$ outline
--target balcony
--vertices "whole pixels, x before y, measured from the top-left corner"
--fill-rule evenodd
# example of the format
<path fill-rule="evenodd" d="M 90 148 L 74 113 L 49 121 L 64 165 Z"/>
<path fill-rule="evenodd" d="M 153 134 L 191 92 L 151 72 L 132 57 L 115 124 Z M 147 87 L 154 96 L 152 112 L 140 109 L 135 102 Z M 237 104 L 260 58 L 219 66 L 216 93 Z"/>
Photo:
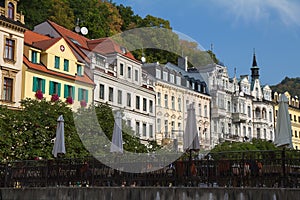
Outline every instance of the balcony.
<path fill-rule="evenodd" d="M 212 108 L 211 113 L 212 118 L 222 118 L 226 116 L 226 109 L 221 108 L 217 107 L 213 107 L 215 108 Z"/>
<path fill-rule="evenodd" d="M 233 123 L 245 123 L 247 119 L 247 115 L 242 113 L 232 113 L 232 117 Z"/>

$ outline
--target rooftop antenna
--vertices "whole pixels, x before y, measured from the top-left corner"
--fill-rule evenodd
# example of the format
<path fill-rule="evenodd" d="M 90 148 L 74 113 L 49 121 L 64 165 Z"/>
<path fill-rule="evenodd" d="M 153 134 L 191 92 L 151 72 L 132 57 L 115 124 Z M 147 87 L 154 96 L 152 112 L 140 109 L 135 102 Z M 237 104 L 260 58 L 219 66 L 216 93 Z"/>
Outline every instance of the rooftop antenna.
<path fill-rule="evenodd" d="M 142 63 L 145 63 L 146 62 L 146 58 L 144 57 L 145 55 L 144 56 L 143 46 L 142 49 L 142 55 L 141 59 Z"/>
<path fill-rule="evenodd" d="M 79 26 L 80 19 L 78 18 L 77 17 L 75 31 L 77 33 L 81 33 L 83 35 L 87 35 L 88 33 L 88 29 L 85 27 L 84 26 L 82 27 Z"/>
<path fill-rule="evenodd" d="M 211 52 L 213 52 L 213 43 L 211 43 L 210 48 Z"/>

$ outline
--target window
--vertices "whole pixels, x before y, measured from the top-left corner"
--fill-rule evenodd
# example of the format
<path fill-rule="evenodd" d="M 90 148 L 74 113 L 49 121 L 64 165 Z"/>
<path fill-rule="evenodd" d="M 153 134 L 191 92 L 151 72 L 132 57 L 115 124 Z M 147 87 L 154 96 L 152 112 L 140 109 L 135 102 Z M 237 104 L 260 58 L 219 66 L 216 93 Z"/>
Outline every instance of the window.
<path fill-rule="evenodd" d="M 186 100 L 186 112 L 188 110 L 189 102 L 189 100 Z"/>
<path fill-rule="evenodd" d="M 127 93 L 127 106 L 130 107 L 131 107 L 131 94 L 129 93 Z"/>
<path fill-rule="evenodd" d="M 252 135 L 251 131 L 252 133 L 251 127 L 248 127 L 248 135 L 251 140 Z"/>
<path fill-rule="evenodd" d="M 5 59 L 14 60 L 14 53 L 15 45 L 15 41 L 7 38 L 6 40 L 5 47 L 5 52 L 4 56 L 6 57 L 4 57 Z"/>
<path fill-rule="evenodd" d="M 149 100 L 149 112 L 152 113 L 153 113 L 153 101 L 151 100 Z"/>
<path fill-rule="evenodd" d="M 147 135 L 147 127 L 146 123 L 143 123 L 142 128 L 143 126 L 142 130 L 143 132 L 143 136 L 146 137 Z"/>
<path fill-rule="evenodd" d="M 149 137 L 152 138 L 153 138 L 153 125 L 151 124 L 149 124 Z"/>
<path fill-rule="evenodd" d="M 204 117 L 208 117 L 208 112 L 207 105 L 204 105 Z"/>
<path fill-rule="evenodd" d="M 164 128 L 165 136 L 167 139 L 168 135 L 168 120 L 165 120 L 164 123 Z"/>
<path fill-rule="evenodd" d="M 127 78 L 131 79 L 131 75 L 132 71 L 131 73 L 131 67 L 128 66 L 127 71 Z"/>
<path fill-rule="evenodd" d="M 37 92 L 35 91 L 40 90 L 43 91 L 41 92 L 45 94 L 45 80 L 37 77 L 33 77 L 33 92 Z"/>
<path fill-rule="evenodd" d="M 269 111 L 269 121 L 272 122 L 273 120 L 273 116 L 271 111 Z"/>
<path fill-rule="evenodd" d="M 14 6 L 11 2 L 9 3 L 8 4 L 8 18 L 13 19 L 14 19 Z"/>
<path fill-rule="evenodd" d="M 118 90 L 118 94 L 117 99 L 118 104 L 122 104 L 122 91 L 120 90 Z"/>
<path fill-rule="evenodd" d="M 182 109 L 181 102 L 181 98 L 178 98 L 178 111 L 181 111 Z"/>
<path fill-rule="evenodd" d="M 300 116 L 298 116 L 298 123 L 300 123 Z"/>
<path fill-rule="evenodd" d="M 136 109 L 140 109 L 140 97 L 138 96 L 136 96 Z"/>
<path fill-rule="evenodd" d="M 129 128 L 130 126 L 131 128 L 131 120 L 129 119 L 127 119 L 127 122 L 126 122 Z"/>
<path fill-rule="evenodd" d="M 181 77 L 177 76 L 176 77 L 176 83 L 177 85 L 181 85 Z"/>
<path fill-rule="evenodd" d="M 160 106 L 161 106 L 161 94 L 162 93 L 158 92 L 157 97 L 157 105 Z"/>
<path fill-rule="evenodd" d="M 260 128 L 257 128 L 257 138 L 260 139 L 261 137 Z"/>
<path fill-rule="evenodd" d="M 98 55 L 96 55 L 96 65 L 100 66 L 104 66 L 104 58 Z"/>
<path fill-rule="evenodd" d="M 61 68 L 60 67 L 60 57 L 55 56 L 55 66 L 53 66 L 57 69 Z"/>
<path fill-rule="evenodd" d="M 5 77 L 4 76 L 3 92 L 3 100 L 7 101 L 12 102 L 13 86 L 13 79 Z"/>
<path fill-rule="evenodd" d="M 65 83 L 64 88 L 64 98 L 71 97 L 72 97 L 73 100 L 75 96 L 75 87 L 70 85 L 66 85 Z"/>
<path fill-rule="evenodd" d="M 83 74 L 82 68 L 84 68 L 80 65 L 77 65 L 77 74 L 78 76 L 82 76 Z"/>
<path fill-rule="evenodd" d="M 170 82 L 173 83 L 174 83 L 174 75 L 172 74 L 170 74 Z"/>
<path fill-rule="evenodd" d="M 295 114 L 294 116 L 294 121 L 296 122 L 297 121 L 296 116 Z"/>
<path fill-rule="evenodd" d="M 156 69 L 156 77 L 157 79 L 161 79 L 161 70 L 160 69 Z"/>
<path fill-rule="evenodd" d="M 119 67 L 120 65 L 119 72 L 122 77 L 124 74 L 124 65 L 125 64 L 121 63 L 120 63 Z"/>
<path fill-rule="evenodd" d="M 143 98 L 143 111 L 147 111 L 147 99 L 145 98 Z"/>
<path fill-rule="evenodd" d="M 168 81 L 168 73 L 164 71 L 163 74 L 163 79 L 164 81 Z"/>
<path fill-rule="evenodd" d="M 37 63 L 37 53 L 38 55 L 37 51 L 31 51 L 31 62 L 33 63 Z"/>
<path fill-rule="evenodd" d="M 161 119 L 158 118 L 157 121 L 157 128 L 158 132 L 161 132 Z"/>
<path fill-rule="evenodd" d="M 298 138 L 298 134 L 296 130 L 295 131 L 295 137 Z"/>
<path fill-rule="evenodd" d="M 251 108 L 252 107 L 248 106 L 248 117 L 251 117 Z"/>
<path fill-rule="evenodd" d="M 64 60 L 64 71 L 68 72 L 69 70 L 69 60 L 65 59 Z"/>
<path fill-rule="evenodd" d="M 165 104 L 164 102 L 165 108 L 168 108 L 168 95 L 166 93 L 164 96 L 164 100 Z"/>
<path fill-rule="evenodd" d="M 227 103 L 227 111 L 230 112 L 231 110 L 231 104 L 229 100 Z"/>
<path fill-rule="evenodd" d="M 267 139 L 267 132 L 265 128 L 264 131 L 264 139 Z"/>
<path fill-rule="evenodd" d="M 103 84 L 100 84 L 99 91 L 99 98 L 103 100 L 104 100 L 105 96 L 105 88 Z"/>
<path fill-rule="evenodd" d="M 85 100 L 87 103 L 88 101 L 88 90 L 80 88 L 78 88 L 78 101 Z"/>
<path fill-rule="evenodd" d="M 175 97 L 173 95 L 171 98 L 172 109 L 175 110 Z"/>
<path fill-rule="evenodd" d="M 199 115 L 202 116 L 202 105 L 200 104 L 198 104 Z"/>
<path fill-rule="evenodd" d="M 135 81 L 139 81 L 139 77 L 138 79 L 139 75 L 138 70 L 135 70 Z"/>
<path fill-rule="evenodd" d="M 50 81 L 49 84 L 49 95 L 58 94 L 56 95 L 60 96 L 61 88 L 61 84 L 53 81 Z"/>
<path fill-rule="evenodd" d="M 136 121 L 136 136 L 140 136 L 140 122 Z"/>
<path fill-rule="evenodd" d="M 109 99 L 108 100 L 112 102 L 113 102 L 114 97 L 112 96 L 114 96 L 113 93 L 113 88 L 111 87 L 109 87 Z"/>

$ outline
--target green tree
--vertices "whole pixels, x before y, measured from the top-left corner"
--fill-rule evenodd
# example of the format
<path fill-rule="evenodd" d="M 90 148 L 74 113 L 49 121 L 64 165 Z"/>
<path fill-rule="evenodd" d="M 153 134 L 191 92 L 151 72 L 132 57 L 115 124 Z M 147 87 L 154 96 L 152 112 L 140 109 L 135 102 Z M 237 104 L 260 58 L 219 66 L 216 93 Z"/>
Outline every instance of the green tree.
<path fill-rule="evenodd" d="M 68 29 L 73 30 L 75 26 L 75 19 L 73 11 L 70 7 L 69 5 L 69 1 L 65 0 L 52 0 L 52 5 L 48 12 L 49 16 L 48 19 L 55 22 L 56 23 L 61 25 Z"/>

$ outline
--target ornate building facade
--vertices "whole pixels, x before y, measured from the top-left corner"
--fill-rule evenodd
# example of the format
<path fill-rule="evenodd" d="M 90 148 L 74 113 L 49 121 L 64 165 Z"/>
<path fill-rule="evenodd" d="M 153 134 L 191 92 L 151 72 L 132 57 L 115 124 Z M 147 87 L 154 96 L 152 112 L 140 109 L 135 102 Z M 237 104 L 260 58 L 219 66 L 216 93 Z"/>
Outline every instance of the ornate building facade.
<path fill-rule="evenodd" d="M 17 13 L 17 0 L 7 0 L 1 1 L 0 10 L 0 45 L 1 43 L 0 54 L 2 55 L 0 58 L 0 84 L 1 88 L 0 95 L 0 104 L 5 105 L 11 108 L 18 108 L 20 107 L 22 79 L 23 48 L 24 42 L 24 33 L 26 29 L 24 22 L 24 15 Z"/>

